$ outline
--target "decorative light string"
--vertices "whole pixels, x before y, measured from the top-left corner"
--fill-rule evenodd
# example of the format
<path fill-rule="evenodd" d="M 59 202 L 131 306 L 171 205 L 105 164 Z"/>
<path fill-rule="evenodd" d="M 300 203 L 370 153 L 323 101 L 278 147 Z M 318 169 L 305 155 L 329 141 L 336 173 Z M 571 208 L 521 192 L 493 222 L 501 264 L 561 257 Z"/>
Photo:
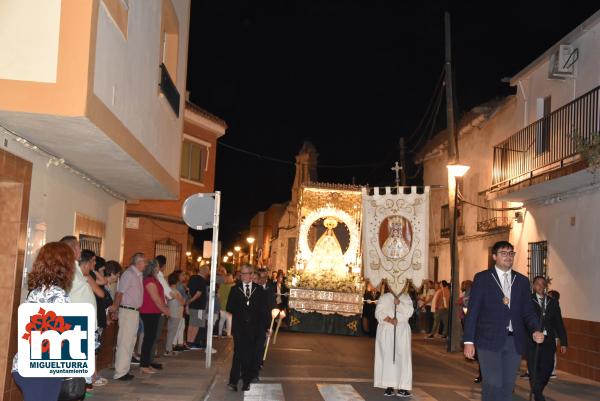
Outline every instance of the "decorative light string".
<path fill-rule="evenodd" d="M 15 141 L 25 148 L 48 159 L 46 166 L 48 168 L 53 165 L 57 167 L 60 166 L 97 188 L 102 190 L 117 199 L 124 201 L 128 199 L 123 195 L 100 183 L 81 171 L 73 167 L 66 162 L 64 158 L 61 158 L 41 148 L 9 129 L 1 125 L 0 128 L 4 134 L 11 136 Z"/>

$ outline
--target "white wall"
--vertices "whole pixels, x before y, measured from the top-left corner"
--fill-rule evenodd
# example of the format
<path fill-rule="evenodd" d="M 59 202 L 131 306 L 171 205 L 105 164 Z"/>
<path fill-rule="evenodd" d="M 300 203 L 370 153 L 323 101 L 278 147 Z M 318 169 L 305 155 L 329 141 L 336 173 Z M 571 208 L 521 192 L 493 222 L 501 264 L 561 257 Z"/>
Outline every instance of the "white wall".
<path fill-rule="evenodd" d="M 589 30 L 584 32 L 581 36 L 569 44 L 579 49 L 579 58 L 577 62 L 575 79 L 548 79 L 549 65 L 549 59 L 542 63 L 533 70 L 521 78 L 523 89 L 526 95 L 524 100 L 519 87 L 518 97 L 519 101 L 519 110 L 527 110 L 527 124 L 523 123 L 521 128 L 536 121 L 539 117 L 537 111 L 537 100 L 551 95 L 551 107 L 553 111 L 570 102 L 594 88 L 600 85 L 600 23 L 594 26 Z"/>
<path fill-rule="evenodd" d="M 96 46 L 94 92 L 148 150 L 173 178 L 179 178 L 181 140 L 186 88 L 186 81 L 190 0 L 172 0 L 179 22 L 179 47 L 176 85 L 181 98 L 179 119 L 174 113 L 164 97 L 159 94 L 159 72 L 161 44 L 160 32 L 161 28 L 162 0 L 129 0 L 128 33 L 126 40 L 111 18 L 102 2 L 99 7 Z"/>
<path fill-rule="evenodd" d="M 125 209 L 125 203 L 113 197 L 60 166 L 47 166 L 48 159 L 21 146 L 11 136 L 0 133 L 0 141 L 8 140 L 8 147 L 3 149 L 33 163 L 29 208 L 28 243 L 35 239 L 48 242 L 60 240 L 64 235 L 73 235 L 75 226 L 75 214 L 80 213 L 99 221 L 105 223 L 105 240 L 103 245 L 104 257 L 108 260 L 112 259 L 120 261 L 122 255 L 123 225 Z M 26 256 L 25 267 L 30 269 L 35 254 Z M 35 249 L 39 248 L 39 243 L 27 245 L 33 245 Z"/>
<path fill-rule="evenodd" d="M 61 5 L 61 0 L 0 0 L 0 79 L 31 81 L 51 83 L 56 83 Z"/>
<path fill-rule="evenodd" d="M 548 274 L 552 279 L 551 288 L 560 292 L 561 296 L 560 300 L 563 316 L 571 318 L 593 321 L 600 321 L 600 292 L 597 287 L 600 282 L 600 270 L 598 266 L 598 246 L 600 242 L 600 212 L 598 208 L 600 201 L 600 190 L 596 189 L 585 193 L 565 194 L 560 201 L 547 205 L 542 202 L 528 206 L 523 223 L 514 227 L 511 233 L 511 241 L 515 244 L 517 253 L 515 265 L 524 266 L 524 274 L 527 270 L 528 242 L 548 241 Z M 572 217 L 575 224 L 571 225 Z"/>

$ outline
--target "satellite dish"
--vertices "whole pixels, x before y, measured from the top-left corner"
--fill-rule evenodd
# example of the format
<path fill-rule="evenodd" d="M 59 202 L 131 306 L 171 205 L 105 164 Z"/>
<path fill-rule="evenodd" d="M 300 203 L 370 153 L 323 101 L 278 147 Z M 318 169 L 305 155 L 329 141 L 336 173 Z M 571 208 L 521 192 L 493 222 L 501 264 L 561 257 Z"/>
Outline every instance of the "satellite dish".
<path fill-rule="evenodd" d="M 182 207 L 182 216 L 184 221 L 189 227 L 197 230 L 201 230 L 213 228 L 215 205 L 214 193 L 197 193 L 199 194 L 192 195 L 185 200 Z"/>

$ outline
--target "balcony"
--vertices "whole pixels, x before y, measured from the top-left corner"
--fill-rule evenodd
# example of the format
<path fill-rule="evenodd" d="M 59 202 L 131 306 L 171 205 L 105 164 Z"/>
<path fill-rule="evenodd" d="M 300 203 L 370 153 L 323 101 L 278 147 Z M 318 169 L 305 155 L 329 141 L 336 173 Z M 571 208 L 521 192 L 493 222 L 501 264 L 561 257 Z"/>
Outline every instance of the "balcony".
<path fill-rule="evenodd" d="M 449 205 L 446 204 L 441 207 L 441 219 L 440 238 L 450 238 L 450 233 L 451 221 L 449 211 Z M 464 235 L 464 225 L 462 217 L 463 206 L 462 203 L 458 203 L 457 206 L 457 226 L 456 224 L 457 235 Z"/>
<path fill-rule="evenodd" d="M 587 163 L 581 156 L 578 149 L 578 144 L 591 142 L 594 135 L 599 132 L 600 118 L 600 86 L 592 90 L 519 131 L 494 148 L 492 185 L 487 195 L 488 199 L 521 201 L 573 189 L 586 184 L 587 181 L 592 179 L 590 173 L 586 171 Z M 552 185 L 542 185 L 553 179 Z M 574 177 L 573 175 L 578 172 L 582 173 Z M 534 185 L 539 188 L 532 189 Z M 564 178 L 569 175 L 569 179 Z"/>
<path fill-rule="evenodd" d="M 479 199 L 478 204 L 486 207 L 488 209 L 478 208 L 477 225 L 477 231 L 482 232 L 493 232 L 505 230 L 509 230 L 511 227 L 513 218 L 508 211 L 502 210 L 498 210 L 500 209 L 508 207 L 508 202 L 504 202 L 495 200 L 486 200 L 486 191 L 479 194 Z"/>

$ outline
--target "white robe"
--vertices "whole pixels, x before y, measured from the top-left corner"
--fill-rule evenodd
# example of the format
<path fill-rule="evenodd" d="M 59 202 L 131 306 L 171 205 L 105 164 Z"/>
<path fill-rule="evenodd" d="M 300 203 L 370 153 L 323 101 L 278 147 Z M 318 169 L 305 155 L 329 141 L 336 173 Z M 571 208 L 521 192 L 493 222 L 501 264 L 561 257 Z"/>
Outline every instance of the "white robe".
<path fill-rule="evenodd" d="M 379 323 L 377 330 L 375 350 L 374 377 L 374 386 L 381 388 L 391 387 L 395 389 L 412 390 L 411 332 L 408 320 L 414 312 L 411 298 L 406 293 L 400 296 L 400 302 L 396 307 L 396 317 L 398 321 L 396 328 L 396 353 L 395 364 L 393 360 L 394 325 L 384 321 L 385 317 L 394 317 L 394 296 L 390 293 L 386 293 L 379 298 L 375 312 L 375 316 Z"/>

